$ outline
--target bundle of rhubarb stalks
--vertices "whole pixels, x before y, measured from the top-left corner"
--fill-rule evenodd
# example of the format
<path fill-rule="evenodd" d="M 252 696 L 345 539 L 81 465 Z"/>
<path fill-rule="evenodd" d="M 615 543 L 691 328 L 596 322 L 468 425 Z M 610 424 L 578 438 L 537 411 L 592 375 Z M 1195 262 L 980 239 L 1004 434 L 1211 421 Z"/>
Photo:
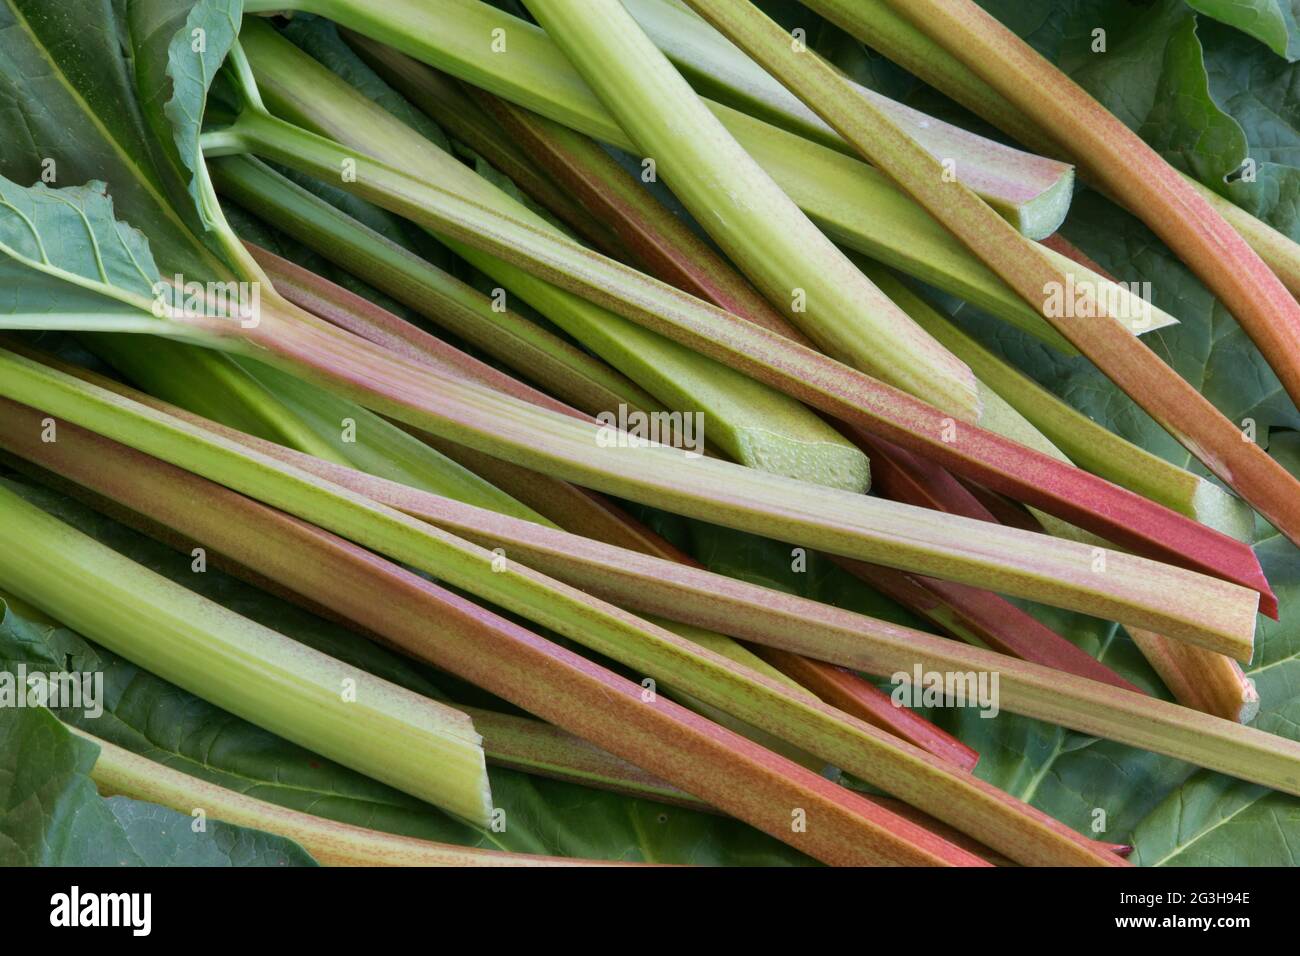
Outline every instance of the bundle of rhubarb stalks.
<path fill-rule="evenodd" d="M 1291 639 L 1263 566 L 1296 575 L 1300 495 L 1286 433 L 1229 418 L 1152 348 L 1217 310 L 1216 333 L 1239 329 L 1283 423 L 1300 393 L 1300 246 L 1173 167 L 1074 82 L 971 0 L 806 0 L 780 24 L 749 0 L 128 0 L 6 0 L 0 7 L 0 75 L 7 127 L 0 148 L 0 660 L 5 674 L 52 674 L 34 707 L 27 680 L 0 717 L 0 861 L 157 863 L 140 828 L 195 832 L 183 862 L 488 865 L 624 862 L 963 866 L 1269 862 L 1295 844 L 1300 761 Z M 1115 217 L 1135 217 L 1207 290 L 1192 316 L 1057 236 L 1077 193 Z M 892 60 L 982 120 L 979 135 L 860 86 L 827 52 L 833 45 Z M 1161 438 L 1142 447 L 1053 394 L 1018 361 L 1031 354 L 1081 369 Z"/>

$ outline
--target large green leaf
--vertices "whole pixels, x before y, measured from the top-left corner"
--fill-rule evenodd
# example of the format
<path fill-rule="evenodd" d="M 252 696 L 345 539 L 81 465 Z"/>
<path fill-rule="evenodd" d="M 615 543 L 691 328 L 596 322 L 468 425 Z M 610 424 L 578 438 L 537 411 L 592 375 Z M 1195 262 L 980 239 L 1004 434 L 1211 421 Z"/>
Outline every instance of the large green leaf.
<path fill-rule="evenodd" d="M 1190 6 L 1257 39 L 1279 55 L 1292 61 L 1300 59 L 1300 5 L 1294 0 L 1187 0 Z"/>
<path fill-rule="evenodd" d="M 43 323 L 65 321 L 93 326 L 108 325 L 115 319 L 148 321 L 158 272 L 147 241 L 136 229 L 115 219 L 113 205 L 101 182 L 54 190 L 39 182 L 23 188 L 0 176 L 0 280 L 8 290 L 1 312 L 11 320 L 30 318 Z"/>
<path fill-rule="evenodd" d="M 1234 31 L 1203 21 L 1199 32 L 1204 43 L 1206 69 L 1213 98 L 1241 125 L 1248 144 L 1248 156 L 1256 165 L 1252 183 L 1247 176 L 1233 181 L 1224 191 L 1230 199 L 1295 240 L 1300 240 L 1300 100 L 1295 93 L 1300 77 L 1300 67 L 1261 54 L 1258 46 Z"/>
<path fill-rule="evenodd" d="M 184 0 L 5 0 L 0 5 L 0 98 L 7 104 L 6 135 L 0 138 L 0 172 L 22 185 L 42 180 L 56 186 L 77 186 L 93 181 L 104 181 L 117 206 L 118 214 L 148 235 L 165 270 L 200 278 L 227 271 L 215 247 L 207 245 L 203 220 L 188 191 L 192 179 L 169 132 L 170 124 L 163 111 L 172 96 L 167 70 L 168 46 L 185 21 L 192 3 Z M 201 102 L 190 111 L 202 114 Z"/>
<path fill-rule="evenodd" d="M 89 774 L 101 750 L 96 744 L 73 734 L 47 710 L 39 707 L 0 707 L 0 866 L 40 865 L 45 866 L 312 866 L 315 861 L 295 843 L 278 836 L 212 820 L 196 833 L 191 817 L 167 808 L 121 797 L 101 798 Z"/>

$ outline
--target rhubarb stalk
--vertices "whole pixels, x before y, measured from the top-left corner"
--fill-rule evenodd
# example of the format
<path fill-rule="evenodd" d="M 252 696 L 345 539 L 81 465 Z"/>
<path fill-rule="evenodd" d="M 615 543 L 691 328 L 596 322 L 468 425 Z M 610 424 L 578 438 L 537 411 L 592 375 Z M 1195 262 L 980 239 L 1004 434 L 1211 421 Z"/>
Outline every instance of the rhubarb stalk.
<path fill-rule="evenodd" d="M 468 848 L 405 837 L 330 820 L 254 798 L 170 768 L 95 737 L 72 725 L 68 729 L 99 746 L 100 752 L 90 774 L 103 796 L 120 796 L 165 806 L 189 816 L 199 807 L 215 820 L 273 833 L 298 842 L 319 864 L 334 866 L 584 866 L 633 865 Z"/>

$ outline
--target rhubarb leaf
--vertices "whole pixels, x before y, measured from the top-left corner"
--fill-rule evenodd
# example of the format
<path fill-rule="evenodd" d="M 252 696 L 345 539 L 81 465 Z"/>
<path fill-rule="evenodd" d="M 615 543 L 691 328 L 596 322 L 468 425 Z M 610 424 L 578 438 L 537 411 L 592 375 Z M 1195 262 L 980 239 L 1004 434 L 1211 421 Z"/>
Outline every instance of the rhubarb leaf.
<path fill-rule="evenodd" d="M 169 137 L 159 139 L 155 118 L 168 98 L 163 73 L 154 63 L 160 36 L 164 53 L 172 33 L 156 34 L 159 21 L 170 22 L 179 6 L 174 0 L 140 0 L 132 3 L 98 4 L 92 12 L 73 0 L 5 0 L 0 5 L 0 98 L 10 113 L 5 126 L 22 134 L 0 136 L 0 172 L 21 184 L 40 181 L 58 187 L 105 181 L 121 216 L 151 237 L 164 270 L 204 278 L 227 271 L 218 253 L 199 238 L 206 230 L 197 208 L 185 194 L 190 180 Z M 137 53 L 134 58 L 123 57 L 124 47 Z"/>
<path fill-rule="evenodd" d="M 159 274 L 146 239 L 135 229 L 115 218 L 112 200 L 105 194 L 103 182 L 54 190 L 39 182 L 25 189 L 0 176 L 0 281 L 7 289 L 3 310 L 7 321 L 21 323 L 25 317 L 55 324 L 61 319 L 93 327 L 101 317 L 105 326 L 113 319 L 149 320 L 153 297 L 152 287 Z"/>
<path fill-rule="evenodd" d="M 1146 865 L 1239 865 L 1294 866 L 1300 858 L 1300 799 L 1200 770 L 1162 801 L 1136 828 L 1133 835 L 1134 861 Z M 1263 709 L 1254 726 L 1281 735 L 1300 740 L 1300 631 L 1281 622 L 1261 622 L 1255 658 L 1245 671 L 1259 691 Z M 1257 546 L 1263 564 L 1282 601 L 1300 601 L 1300 552 L 1280 535 L 1274 534 Z M 1300 469 L 1300 434 L 1290 431 L 1278 439 L 1274 454 L 1294 471 Z"/>
<path fill-rule="evenodd" d="M 1248 146 L 1248 157 L 1255 165 L 1253 177 L 1242 175 L 1222 190 L 1232 201 L 1293 239 L 1300 239 L 1300 106 L 1294 93 L 1299 67 L 1268 56 L 1248 39 L 1235 32 L 1203 21 L 1198 32 L 1202 39 L 1211 97 L 1242 126 Z"/>
<path fill-rule="evenodd" d="M 209 87 L 238 36 L 242 16 L 243 0 L 136 0 L 137 21 L 147 18 L 152 25 L 138 54 L 147 90 L 165 90 L 169 79 L 172 93 L 162 109 L 163 126 L 156 110 L 148 111 L 157 138 L 163 142 L 173 141 L 179 161 L 189 173 L 188 191 L 206 229 L 225 228 L 221 213 L 204 184 L 202 152 L 199 143 Z M 165 61 L 165 80 L 151 73 Z M 166 41 L 165 57 L 154 48 Z"/>
<path fill-rule="evenodd" d="M 49 711 L 39 707 L 0 707 L 0 866 L 313 866 L 314 860 L 296 843 L 278 836 L 209 819 L 198 833 L 193 828 L 193 817 L 164 807 L 120 797 L 101 798 L 90 775 L 100 747 L 70 732 Z"/>
<path fill-rule="evenodd" d="M 1274 52 L 1290 61 L 1300 60 L 1300 5 L 1293 0 L 1187 0 L 1189 6 L 1245 33 L 1263 43 Z"/>

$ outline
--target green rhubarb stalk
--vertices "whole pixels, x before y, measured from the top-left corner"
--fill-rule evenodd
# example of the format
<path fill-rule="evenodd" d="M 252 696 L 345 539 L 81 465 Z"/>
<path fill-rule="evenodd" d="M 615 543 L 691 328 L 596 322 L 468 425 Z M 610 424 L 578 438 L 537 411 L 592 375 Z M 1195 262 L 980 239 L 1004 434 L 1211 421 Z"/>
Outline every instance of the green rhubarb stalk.
<path fill-rule="evenodd" d="M 357 55 L 386 82 L 442 128 L 454 139 L 480 156 L 543 207 L 597 248 L 615 257 L 620 257 L 616 240 L 602 221 L 564 191 L 503 134 L 499 126 L 471 97 L 472 90 L 463 89 L 457 81 L 399 54 L 360 35 L 352 35 L 347 39 Z M 418 91 L 412 96 L 412 84 Z"/>
<path fill-rule="evenodd" d="M 456 253 L 501 282 L 672 410 L 704 413 L 712 444 L 743 463 L 841 488 L 864 490 L 870 477 L 866 458 L 806 408 L 719 362 L 715 362 L 522 269 L 508 256 L 487 254 L 463 237 L 434 229 Z M 557 241 L 569 239 L 555 226 L 454 159 L 260 22 L 245 25 L 243 40 L 263 95 L 274 109 L 365 153 L 398 158 L 417 177 L 449 187 L 470 200 L 526 222 Z M 340 165 L 304 170 L 372 201 L 380 197 L 365 194 L 367 171 L 358 166 L 356 181 L 340 180 Z"/>
<path fill-rule="evenodd" d="M 670 335 L 848 423 L 934 458 L 942 466 L 1124 545 L 1188 567 L 1204 567 L 1260 590 L 1270 615 L 1277 607 L 1247 547 L 1053 458 L 969 425 L 960 427 L 939 410 L 808 349 L 556 235 L 471 202 L 255 109 L 246 109 L 235 125 L 205 136 L 206 147 L 219 153 L 252 149 L 322 176 L 351 163 L 357 175 L 347 188 L 416 221 L 521 264 L 548 280 L 580 291 L 629 319 Z M 342 341 L 289 317 L 283 326 L 280 317 L 240 333 L 247 348 L 250 342 L 300 371 L 314 366 L 317 380 L 398 418 L 425 428 L 431 402 L 446 406 L 451 400 L 444 389 L 435 396 L 408 379 L 418 370 L 387 367 L 384 374 L 365 376 L 357 367 L 344 382 L 337 371 L 356 366 L 365 351 L 385 366 L 388 359 L 360 346 L 344 350 Z M 577 438 L 581 423 L 571 421 L 553 426 L 551 448 L 529 448 L 520 461 L 556 476 L 627 496 L 629 485 L 620 479 L 615 485 L 598 477 L 608 463 L 597 464 L 588 454 L 597 437 Z M 561 456 L 558 429 L 568 429 L 577 443 Z M 705 520 L 726 520 L 716 498 Z M 508 401 L 475 389 L 477 402 Z M 478 430 L 475 436 L 479 443 L 501 438 Z M 990 589 L 1017 593 L 1005 579 Z M 631 480 L 645 488 L 643 469 L 637 468 Z M 898 550 L 880 562 L 900 566 Z M 746 484 L 756 487 L 764 480 L 750 473 Z M 556 464 L 578 466 L 579 470 L 554 471 Z M 992 579 L 971 577 L 964 584 Z"/>
<path fill-rule="evenodd" d="M 692 6 L 777 76 L 862 153 L 868 156 L 1000 275 L 1028 303 L 1034 306 L 1140 406 L 1286 535 L 1300 542 L 1300 483 L 1253 442 L 1243 441 L 1240 431 L 1206 399 L 1111 317 L 1117 308 L 1085 292 L 1074 301 L 1085 308 L 1059 308 L 1061 293 L 1071 287 L 1068 277 L 1040 248 L 1027 241 L 962 184 L 945 180 L 944 169 L 888 117 L 862 98 L 847 99 L 843 79 L 816 59 L 792 52 L 785 31 L 744 0 L 690 0 Z M 1278 286 L 1297 318 L 1296 330 L 1300 335 L 1300 306 Z M 997 25 L 980 11 L 975 19 Z M 1253 256 L 1233 233 L 1231 239 Z"/>
<path fill-rule="evenodd" d="M 139 665 L 272 732 L 482 826 L 488 823 L 493 808 L 480 739 L 466 715 L 323 655 L 201 597 L 139 565 L 58 520 L 6 488 L 0 487 L 0 583 L 23 599 Z"/>
<path fill-rule="evenodd" d="M 1040 240 L 1054 233 L 1064 220 L 1072 197 L 1074 174 L 1069 164 L 1012 148 L 929 116 L 854 82 L 855 93 L 868 99 L 902 125 L 937 158 L 956 160 L 958 177 L 1027 237 Z M 728 40 L 688 10 L 664 0 L 625 0 L 625 6 L 650 38 L 701 94 L 812 140 L 850 154 L 854 151 L 835 131 Z"/>
<path fill-rule="evenodd" d="M 837 247 L 816 227 L 705 106 L 617 0 L 591 0 L 585 7 L 535 0 L 528 7 L 642 152 L 656 164 L 657 173 L 695 218 L 773 305 L 830 355 L 924 399 L 962 420 L 979 421 L 980 408 L 975 381 L 967 368 L 939 346 L 860 273 Z"/>
<path fill-rule="evenodd" d="M 538 721 L 466 707 L 482 733 L 489 762 L 527 772 L 704 810 L 713 809 L 707 804 L 567 732 Z M 8 439 L 16 438 L 26 454 L 71 468 L 79 477 L 103 483 L 104 474 L 75 453 L 70 457 L 46 444 L 25 440 L 36 431 L 37 412 L 5 402 L 12 415 L 0 423 Z M 982 857 L 991 858 L 991 852 L 963 834 L 894 799 L 872 797 L 866 801 L 875 806 L 881 806 L 930 831 L 942 830 L 945 839 Z M 130 476 L 156 476 L 161 466 L 157 461 L 132 456 L 124 447 L 76 430 L 77 438 L 95 442 L 95 462 L 126 467 Z M 414 843 L 380 844 L 382 848 L 419 850 L 431 864 L 460 848 L 437 848 L 418 841 Z M 144 796 L 143 791 L 125 790 L 118 777 L 96 777 L 101 784 L 108 784 L 113 792 Z M 361 845 L 359 856 L 356 849 L 338 860 L 357 864 L 373 860 Z M 151 490 L 120 483 L 118 487 L 129 487 L 138 500 L 152 505 Z M 205 485 L 187 476 L 191 490 L 205 491 Z M 253 535 L 266 539 L 266 523 L 253 528 Z M 406 641 L 405 648 L 419 656 L 423 646 Z M 388 835 L 365 832 L 356 835 L 383 841 Z M 248 508 L 247 502 L 232 509 L 238 514 Z M 147 782 L 132 774 L 133 786 Z M 714 645 L 728 639 L 714 636 Z M 695 628 L 689 629 L 696 635 L 707 633 Z M 276 826 L 262 827 L 280 833 Z M 321 825 L 332 826 L 331 821 L 320 821 Z M 913 716 L 913 722 L 926 723 Z"/>
<path fill-rule="evenodd" d="M 168 807 L 189 816 L 198 807 L 213 819 L 279 835 L 297 842 L 320 864 L 332 866 L 590 866 L 642 864 L 614 864 L 571 858 L 511 853 L 443 844 L 371 830 L 297 811 L 239 793 L 147 759 L 70 725 L 68 729 L 96 744 L 101 749 L 90 775 L 103 796 L 123 796 Z"/>
<path fill-rule="evenodd" d="M 854 159 L 733 110 L 715 105 L 728 130 L 830 238 L 915 276 L 1007 320 L 1070 354 L 1075 349 L 952 236 L 878 171 Z M 613 146 L 636 150 L 631 140 L 546 35 L 536 27 L 476 0 L 435 0 L 418 8 L 406 6 L 396 13 L 391 6 L 361 10 L 339 7 L 333 14 L 361 32 L 382 40 L 455 76 Z M 1124 303 L 1128 326 L 1139 334 L 1177 321 L 1088 270 L 1062 259 L 1060 264 L 1071 271 L 1078 285 L 1094 284 Z M 509 37 L 507 53 L 488 55 L 483 47 L 495 29 Z"/>
<path fill-rule="evenodd" d="M 11 354 L 0 357 L 5 391 L 19 401 L 96 431 L 257 498 L 474 593 L 699 698 L 888 790 L 905 794 L 911 803 L 1021 862 L 1114 865 L 1108 854 L 1062 825 L 925 752 L 648 623 L 509 560 L 506 567 L 495 566 L 495 555 L 305 472 Z"/>
<path fill-rule="evenodd" d="M 250 157 L 230 157 L 211 163 L 212 177 L 220 191 L 242 205 L 273 217 L 278 228 L 492 357 L 522 363 L 522 374 L 589 413 L 615 409 L 623 402 L 634 408 L 657 408 L 657 403 L 627 378 L 512 310 L 494 309 L 491 299 Z"/>

